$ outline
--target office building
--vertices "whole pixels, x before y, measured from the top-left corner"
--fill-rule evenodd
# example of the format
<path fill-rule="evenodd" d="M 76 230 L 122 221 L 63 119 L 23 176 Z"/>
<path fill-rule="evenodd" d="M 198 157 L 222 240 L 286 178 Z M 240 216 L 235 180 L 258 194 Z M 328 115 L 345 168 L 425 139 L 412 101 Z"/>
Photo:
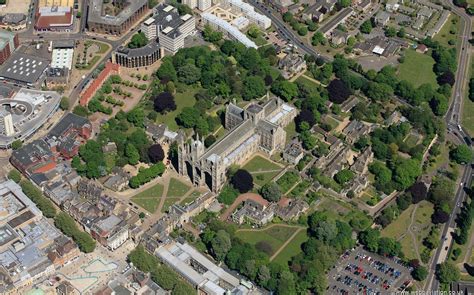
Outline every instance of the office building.
<path fill-rule="evenodd" d="M 155 23 L 157 27 L 158 41 L 161 47 L 168 52 L 172 54 L 176 53 L 179 49 L 184 47 L 185 38 L 196 33 L 196 28 L 195 17 L 189 14 L 179 15 L 178 11 L 175 7 L 167 5 L 161 5 L 156 8 Z"/>

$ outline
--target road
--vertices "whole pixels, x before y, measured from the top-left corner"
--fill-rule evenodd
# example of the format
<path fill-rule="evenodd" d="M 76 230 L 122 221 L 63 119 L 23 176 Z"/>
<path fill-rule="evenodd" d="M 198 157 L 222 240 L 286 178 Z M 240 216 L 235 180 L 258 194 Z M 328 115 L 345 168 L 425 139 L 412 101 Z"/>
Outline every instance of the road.
<path fill-rule="evenodd" d="M 254 6 L 256 10 L 271 19 L 272 23 L 276 28 L 278 33 L 286 40 L 290 42 L 306 54 L 312 55 L 316 57 L 320 57 L 327 61 L 333 60 L 331 56 L 324 56 L 319 53 L 310 45 L 309 45 L 304 41 L 294 32 L 288 28 L 281 18 L 280 14 L 275 15 L 268 5 L 255 0 L 247 0 L 247 2 Z"/>
<path fill-rule="evenodd" d="M 471 34 L 472 24 L 472 19 L 466 14 L 464 10 L 457 7 L 449 0 L 447 0 L 447 4 L 452 8 L 452 12 L 460 16 L 462 28 L 461 29 L 458 63 L 458 67 L 456 73 L 456 81 L 453 88 L 453 94 L 450 107 L 445 118 L 449 132 L 459 139 L 462 144 L 465 138 L 470 136 L 460 127 L 462 118 L 462 108 L 465 85 L 468 78 L 468 71 L 470 56 L 470 46 L 469 39 Z M 463 172 L 460 185 L 457 190 L 454 202 L 454 207 L 451 213 L 448 221 L 444 226 L 442 237 L 446 237 L 436 251 L 429 268 L 429 274 L 427 278 L 427 282 L 424 289 L 434 291 L 439 290 L 439 283 L 435 275 L 436 268 L 438 264 L 443 262 L 447 258 L 447 254 L 452 245 L 452 237 L 447 237 L 456 226 L 455 220 L 460 210 L 458 204 L 462 204 L 465 200 L 466 194 L 464 190 L 464 186 L 470 186 L 472 179 L 472 173 L 471 165 L 466 165 Z"/>
<path fill-rule="evenodd" d="M 79 41 L 77 40 L 93 39 L 108 44 L 111 48 L 111 50 L 97 62 L 94 68 L 76 85 L 69 95 L 70 99 L 70 106 L 73 107 L 78 102 L 80 94 L 86 85 L 91 80 L 95 68 L 104 62 L 110 59 L 113 52 L 135 33 L 139 30 L 139 26 L 132 27 L 129 32 L 119 38 L 114 39 L 110 39 L 105 36 L 96 34 L 86 33 L 86 23 L 89 0 L 84 0 L 81 9 L 81 14 L 82 16 L 80 20 L 79 28 L 76 28 L 75 32 L 50 32 L 38 33 L 34 31 L 34 26 L 30 24 L 26 31 L 19 33 L 19 38 L 21 43 L 37 41 L 43 41 L 45 42 L 69 39 Z M 32 24 L 34 23 L 34 19 L 31 19 Z M 35 0 L 33 5 L 37 5 Z"/>

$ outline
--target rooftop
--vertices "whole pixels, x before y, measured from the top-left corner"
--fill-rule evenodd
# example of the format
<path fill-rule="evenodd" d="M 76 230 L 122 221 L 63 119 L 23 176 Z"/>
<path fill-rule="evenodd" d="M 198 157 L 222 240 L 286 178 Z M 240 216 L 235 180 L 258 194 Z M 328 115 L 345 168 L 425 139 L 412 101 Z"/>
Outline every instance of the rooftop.
<path fill-rule="evenodd" d="M 90 9 L 89 8 L 88 22 L 100 23 L 108 25 L 120 25 L 131 16 L 139 9 L 148 3 L 148 0 L 126 0 L 125 8 L 116 16 L 106 15 L 103 14 L 103 0 L 91 0 L 89 5 Z"/>
<path fill-rule="evenodd" d="M 39 57 L 18 52 L 14 52 L 11 57 L 7 60 L 0 70 L 0 77 L 11 80 L 25 83 L 32 84 L 38 81 L 38 80 L 49 65 L 50 61 L 46 59 Z"/>

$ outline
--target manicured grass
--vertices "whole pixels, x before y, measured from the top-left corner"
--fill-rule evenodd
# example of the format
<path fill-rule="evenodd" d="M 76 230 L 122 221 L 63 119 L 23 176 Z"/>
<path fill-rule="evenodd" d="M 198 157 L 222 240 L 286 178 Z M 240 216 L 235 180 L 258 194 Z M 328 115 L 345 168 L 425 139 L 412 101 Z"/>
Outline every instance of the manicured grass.
<path fill-rule="evenodd" d="M 414 209 L 414 205 L 410 205 L 410 207 L 404 211 L 403 212 L 399 217 L 385 228 L 382 230 L 381 235 L 385 237 L 389 237 L 393 238 L 397 240 L 407 231 L 408 227 L 410 224 L 410 217 Z"/>
<path fill-rule="evenodd" d="M 116 153 L 112 152 L 114 153 L 108 153 L 104 154 L 105 162 L 107 171 L 111 171 L 115 166 L 116 158 Z"/>
<path fill-rule="evenodd" d="M 405 139 L 404 140 L 404 141 L 409 147 L 413 147 L 417 145 L 419 141 L 420 137 L 412 133 L 409 133 Z"/>
<path fill-rule="evenodd" d="M 304 192 L 311 186 L 311 182 L 310 182 L 306 180 L 302 180 L 298 185 L 293 188 L 289 194 L 289 196 L 296 198 L 297 197 L 304 197 Z"/>
<path fill-rule="evenodd" d="M 164 202 L 163 205 L 162 209 L 161 207 L 161 212 L 163 213 L 167 211 L 168 211 L 169 207 L 178 202 L 181 199 L 178 197 L 167 197 Z"/>
<path fill-rule="evenodd" d="M 467 85 L 464 97 L 465 97 L 463 104 L 462 115 L 462 125 L 465 131 L 466 129 L 468 133 L 469 133 L 471 137 L 474 137 L 474 102 L 470 100 L 468 96 L 469 90 L 469 85 Z M 473 77 L 474 75 L 474 62 L 471 60 L 470 74 L 469 77 Z"/>
<path fill-rule="evenodd" d="M 87 40 L 86 43 L 87 44 L 94 44 L 98 46 L 99 48 L 98 52 L 95 53 L 99 54 L 103 54 L 107 52 L 107 50 L 111 47 L 108 44 L 96 41 Z"/>
<path fill-rule="evenodd" d="M 286 266 L 291 259 L 295 256 L 302 252 L 301 248 L 302 244 L 308 240 L 307 231 L 303 229 L 299 232 L 283 250 L 274 258 L 273 262 L 274 262 L 278 264 Z"/>
<path fill-rule="evenodd" d="M 321 121 L 323 121 L 331 126 L 331 129 L 333 129 L 337 127 L 340 123 L 340 122 L 331 116 L 327 115 L 325 116 L 324 116 L 323 120 Z"/>
<path fill-rule="evenodd" d="M 411 215 L 416 205 L 412 205 L 407 209 L 393 222 L 382 231 L 382 236 L 389 237 L 399 240 L 406 232 L 406 234 L 400 241 L 403 251 L 407 258 L 413 259 L 417 258 L 415 246 L 421 254 L 423 245 L 422 243 L 424 238 L 428 235 L 431 228 L 431 216 L 433 212 L 433 204 L 427 201 L 423 201 L 419 203 L 413 219 L 414 221 L 411 227 L 411 229 L 415 236 L 415 245 L 411 235 L 408 231 L 411 221 Z"/>
<path fill-rule="evenodd" d="M 180 202 L 181 203 L 179 204 L 183 206 L 190 203 L 195 200 L 195 199 L 201 195 L 201 193 L 199 191 L 195 191 L 193 192 L 187 197 Z"/>
<path fill-rule="evenodd" d="M 299 84 L 300 83 L 312 89 L 317 90 L 315 89 L 318 85 L 318 84 L 302 75 L 303 76 L 298 77 L 295 82 Z"/>
<path fill-rule="evenodd" d="M 238 231 L 237 236 L 244 241 L 254 245 L 260 242 L 265 241 L 271 246 L 272 250 L 270 254 L 272 254 L 280 248 L 282 244 L 288 240 L 294 232 L 296 228 L 287 227 L 277 225 L 267 229 L 257 230 L 242 230 Z"/>
<path fill-rule="evenodd" d="M 163 193 L 163 185 L 159 184 L 156 184 L 156 185 L 138 194 L 131 198 L 131 201 L 135 203 L 151 213 L 155 212 L 158 206 Z"/>
<path fill-rule="evenodd" d="M 298 182 L 300 178 L 296 171 L 286 171 L 276 182 L 280 188 L 282 193 L 285 194 L 289 190 Z"/>
<path fill-rule="evenodd" d="M 166 198 L 175 197 L 181 197 L 185 195 L 190 189 L 190 187 L 178 180 L 174 178 L 171 178 L 168 189 Z"/>
<path fill-rule="evenodd" d="M 398 76 L 401 80 L 405 80 L 410 82 L 416 87 L 426 83 L 431 84 L 435 89 L 437 86 L 436 76 L 433 70 L 433 66 L 435 62 L 429 53 L 423 54 L 419 53 L 414 50 L 405 50 L 405 61 L 399 67 Z"/>
<path fill-rule="evenodd" d="M 182 109 L 185 107 L 193 107 L 196 101 L 194 96 L 199 90 L 199 88 L 187 88 L 185 92 L 181 93 L 176 93 L 175 97 L 175 101 L 177 108 L 176 110 L 167 113 L 163 115 L 159 114 L 156 123 L 163 123 L 167 125 L 170 130 L 177 131 L 179 128 L 176 122 L 176 116 L 181 113 Z"/>
<path fill-rule="evenodd" d="M 286 141 L 287 143 L 291 141 L 297 134 L 296 128 L 296 124 L 294 120 L 290 122 L 284 129 L 286 132 Z"/>
<path fill-rule="evenodd" d="M 276 176 L 282 168 L 271 160 L 264 158 L 260 156 L 256 156 L 253 158 L 244 165 L 242 169 L 249 171 L 253 175 L 254 183 L 259 186 L 262 186 L 268 182 Z"/>
<path fill-rule="evenodd" d="M 474 102 L 472 101 L 468 98 L 467 97 L 464 101 L 462 113 L 462 125 L 465 131 L 466 129 L 467 131 L 471 137 L 474 137 Z"/>
<path fill-rule="evenodd" d="M 434 162 L 427 167 L 426 172 L 429 174 L 433 173 L 436 170 L 441 166 L 449 161 L 449 149 L 446 144 L 440 144 L 440 154 L 436 157 Z"/>
<path fill-rule="evenodd" d="M 449 45 L 448 41 L 452 40 L 455 40 L 457 44 L 457 36 L 456 34 L 452 34 L 449 32 L 453 29 L 456 33 L 459 32 L 459 17 L 451 12 L 451 14 L 449 18 L 446 22 L 442 29 L 440 31 L 433 39 L 434 41 L 438 41 L 442 45 L 446 47 L 453 47 L 456 45 Z M 456 24 L 451 23 L 453 20 L 457 20 Z"/>
<path fill-rule="evenodd" d="M 260 156 L 255 156 L 249 161 L 244 165 L 243 169 L 248 171 L 252 173 L 253 172 L 262 172 L 272 170 L 281 170 L 281 167 L 271 161 Z"/>
<path fill-rule="evenodd" d="M 87 66 L 86 66 L 82 68 L 79 69 L 81 70 L 89 70 L 93 67 L 94 67 L 96 63 L 100 60 L 100 56 L 96 55 L 92 57 L 88 62 Z"/>

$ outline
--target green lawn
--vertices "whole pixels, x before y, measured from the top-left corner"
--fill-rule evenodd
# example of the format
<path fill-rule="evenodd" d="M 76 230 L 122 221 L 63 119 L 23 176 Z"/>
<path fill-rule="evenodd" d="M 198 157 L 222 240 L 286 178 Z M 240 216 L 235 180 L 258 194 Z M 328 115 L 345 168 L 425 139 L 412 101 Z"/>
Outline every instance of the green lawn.
<path fill-rule="evenodd" d="M 155 212 L 158 206 L 163 193 L 163 185 L 159 184 L 156 184 L 156 185 L 138 194 L 131 198 L 131 201 L 140 206 L 151 213 Z"/>
<path fill-rule="evenodd" d="M 177 124 L 175 119 L 177 115 L 181 113 L 181 110 L 185 107 L 193 107 L 196 101 L 194 96 L 199 90 L 199 88 L 192 88 L 188 87 L 185 92 L 181 93 L 176 93 L 175 97 L 175 101 L 177 108 L 176 110 L 167 113 L 163 115 L 159 114 L 157 118 L 157 123 L 163 123 L 167 125 L 169 129 L 176 132 L 179 128 Z"/>
<path fill-rule="evenodd" d="M 410 205 L 410 207 L 404 211 L 402 213 L 399 217 L 385 228 L 382 230 L 381 235 L 385 237 L 391 237 L 389 238 L 399 239 L 407 230 L 410 223 L 410 217 L 413 211 L 415 206 L 414 205 Z"/>
<path fill-rule="evenodd" d="M 316 89 L 319 85 L 313 81 L 309 79 L 303 75 L 299 77 L 294 81 L 298 84 L 302 83 L 301 84 L 313 89 L 316 90 L 315 87 Z"/>
<path fill-rule="evenodd" d="M 107 172 L 108 171 L 110 171 L 115 167 L 116 157 L 117 156 L 115 152 L 111 152 L 113 153 L 105 153 L 104 155 L 106 167 Z"/>
<path fill-rule="evenodd" d="M 180 202 L 180 205 L 184 206 L 185 205 L 190 203 L 195 200 L 195 199 L 201 195 L 202 194 L 198 191 L 193 191 L 191 194 Z"/>
<path fill-rule="evenodd" d="M 244 165 L 243 169 L 248 171 L 252 173 L 253 172 L 262 172 L 270 170 L 281 170 L 281 167 L 271 161 L 260 156 L 255 156 L 249 161 Z"/>
<path fill-rule="evenodd" d="M 457 41 L 457 36 L 456 34 L 459 30 L 459 18 L 456 14 L 451 13 L 448 20 L 440 31 L 432 40 L 440 42 L 442 46 L 449 47 L 453 47 L 456 45 L 449 45 L 448 41 L 453 40 Z M 451 34 L 450 30 L 454 30 L 455 34 Z M 451 23 L 454 20 L 456 20 L 456 24 Z"/>
<path fill-rule="evenodd" d="M 423 54 L 419 53 L 414 50 L 405 50 L 405 61 L 399 67 L 398 76 L 401 80 L 405 80 L 410 82 L 416 87 L 426 83 L 431 84 L 435 89 L 437 86 L 436 76 L 433 70 L 433 66 L 435 62 L 432 57 L 428 54 Z"/>
<path fill-rule="evenodd" d="M 295 171 L 286 171 L 276 182 L 280 188 L 282 193 L 284 194 L 294 186 L 300 179 L 299 174 Z"/>
<path fill-rule="evenodd" d="M 411 215 L 416 205 L 412 205 L 406 210 L 393 222 L 382 231 L 382 236 L 393 238 L 397 240 L 401 238 L 406 231 L 407 233 L 400 241 L 403 252 L 407 258 L 412 259 L 418 258 L 417 257 L 415 249 L 417 248 L 421 254 L 423 246 L 423 239 L 428 235 L 431 228 L 431 216 L 434 210 L 433 208 L 433 204 L 427 201 L 423 201 L 419 203 L 414 216 L 414 220 L 411 229 L 415 236 L 415 240 L 416 244 L 414 246 L 412 236 L 407 231 L 411 222 Z"/>
<path fill-rule="evenodd" d="M 167 197 L 164 202 L 162 209 L 161 207 L 161 212 L 163 213 L 168 211 L 169 207 L 178 202 L 181 199 L 178 197 Z"/>
<path fill-rule="evenodd" d="M 240 239 L 253 245 L 263 241 L 267 242 L 271 247 L 271 255 L 281 247 L 283 243 L 287 241 L 295 231 L 295 228 L 287 227 L 277 225 L 267 229 L 257 230 L 240 230 L 237 235 Z"/>
<path fill-rule="evenodd" d="M 333 129 L 335 128 L 341 123 L 338 120 L 331 116 L 327 115 L 325 115 L 322 121 L 330 125 L 332 130 Z"/>
<path fill-rule="evenodd" d="M 472 101 L 468 98 L 469 86 L 467 85 L 465 93 L 465 97 L 463 105 L 462 114 L 462 124 L 464 129 L 469 133 L 471 137 L 474 137 L 474 102 Z M 474 75 L 474 62 L 471 61 L 470 73 L 469 77 L 473 77 Z"/>
<path fill-rule="evenodd" d="M 183 197 L 190 189 L 190 187 L 189 186 L 174 178 L 171 178 L 168 189 L 167 196 L 166 195 L 167 198 L 174 197 Z"/>
<path fill-rule="evenodd" d="M 100 59 L 100 56 L 96 55 L 91 58 L 93 59 L 88 60 L 88 62 L 86 66 L 82 68 L 79 69 L 81 70 L 88 70 L 92 69 L 95 65 Z"/>
<path fill-rule="evenodd" d="M 254 183 L 258 185 L 258 186 L 262 186 L 268 182 L 272 179 L 281 171 L 282 167 L 278 165 L 272 161 L 264 158 L 260 156 L 256 156 L 253 158 L 244 165 L 242 169 L 249 171 L 252 175 L 254 179 Z"/>
<path fill-rule="evenodd" d="M 286 132 L 286 141 L 287 143 L 291 141 L 297 134 L 296 128 L 296 124 L 294 120 L 290 122 L 284 129 Z"/>
<path fill-rule="evenodd" d="M 301 248 L 302 244 L 308 240 L 307 231 L 305 230 L 300 230 L 300 231 L 283 250 L 274 258 L 273 262 L 277 263 L 278 264 L 286 266 L 291 259 L 293 257 L 297 255 L 302 252 Z"/>
<path fill-rule="evenodd" d="M 405 139 L 404 138 L 404 142 L 410 147 L 413 147 L 417 145 L 420 139 L 420 137 L 412 133 L 409 133 Z"/>

